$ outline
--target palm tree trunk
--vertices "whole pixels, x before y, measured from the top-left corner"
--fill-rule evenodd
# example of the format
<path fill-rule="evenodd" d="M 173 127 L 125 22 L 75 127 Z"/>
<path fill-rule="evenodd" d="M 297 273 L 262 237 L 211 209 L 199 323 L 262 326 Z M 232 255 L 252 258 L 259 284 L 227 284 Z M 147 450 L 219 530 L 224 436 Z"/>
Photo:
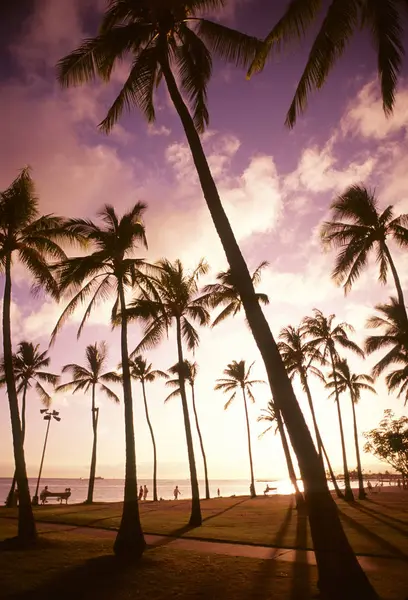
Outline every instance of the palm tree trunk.
<path fill-rule="evenodd" d="M 225 252 L 241 298 L 249 325 L 264 362 L 275 403 L 283 415 L 292 444 L 298 460 L 302 478 L 305 486 L 305 494 L 311 531 L 320 577 L 320 588 L 322 595 L 331 600 L 343 600 L 347 595 L 366 600 L 378 598 L 367 577 L 360 566 L 344 532 L 336 506 L 328 489 L 325 473 L 295 395 L 277 346 L 265 317 L 256 297 L 251 277 L 223 207 L 197 132 L 190 114 L 181 96 L 169 64 L 166 49 L 163 49 L 160 63 L 170 96 L 183 125 L 200 181 L 205 199 Z"/>
<path fill-rule="evenodd" d="M 251 442 L 250 431 L 249 418 L 248 413 L 246 396 L 244 387 L 242 387 L 242 390 L 244 403 L 246 422 L 247 433 L 248 447 L 250 467 L 251 485 L 250 487 L 251 497 L 256 497 L 255 483 L 254 478 L 253 462 L 252 455 Z"/>
<path fill-rule="evenodd" d="M 208 476 L 207 464 L 206 455 L 204 450 L 204 446 L 201 433 L 195 401 L 195 395 L 194 384 L 191 385 L 192 397 L 192 401 L 193 409 L 195 417 L 196 427 L 199 439 L 201 451 L 203 459 L 204 470 L 205 482 L 205 489 L 206 499 L 210 499 L 209 483 Z"/>
<path fill-rule="evenodd" d="M 362 471 L 360 454 L 358 438 L 357 420 L 356 417 L 355 404 L 352 393 L 350 391 L 351 403 L 352 403 L 353 421 L 354 437 L 356 453 L 357 465 L 358 478 L 359 484 L 359 493 L 358 497 L 361 501 L 367 498 L 367 496 L 364 487 L 364 483 Z"/>
<path fill-rule="evenodd" d="M 336 402 L 338 414 L 339 425 L 341 442 L 343 463 L 344 474 L 345 492 L 345 501 L 354 501 L 354 496 L 351 488 L 350 481 L 350 477 L 348 468 L 346 451 L 344 434 L 342 418 L 340 405 L 340 401 L 337 384 L 337 380 L 335 368 L 335 362 L 333 353 L 330 349 L 330 354 L 334 384 Z"/>
<path fill-rule="evenodd" d="M 189 525 L 193 527 L 201 526 L 202 520 L 199 490 L 196 467 L 191 429 L 185 386 L 185 381 L 184 372 L 181 367 L 184 363 L 182 347 L 181 324 L 180 319 L 176 318 L 177 342 L 179 371 L 180 393 L 182 404 L 185 430 L 189 463 L 192 498 L 192 505 Z"/>
<path fill-rule="evenodd" d="M 301 376 L 302 384 L 307 396 L 309 405 L 311 412 L 315 430 L 315 433 L 319 450 L 319 455 L 323 463 L 323 456 L 325 457 L 327 465 L 330 475 L 336 494 L 339 499 L 344 499 L 344 496 L 339 487 L 323 442 L 320 433 L 317 423 L 313 402 L 306 372 L 301 372 Z"/>
<path fill-rule="evenodd" d="M 26 382 L 23 389 L 22 402 L 21 410 L 22 420 L 21 433 L 23 448 L 24 446 L 25 435 L 26 423 L 26 399 L 27 387 L 28 383 Z M 14 471 L 11 487 L 6 500 L 5 504 L 7 508 L 11 508 L 15 505 L 14 494 L 15 496 L 16 478 L 16 471 Z"/>
<path fill-rule="evenodd" d="M 146 395 L 145 388 L 145 383 L 143 379 L 141 380 L 143 395 L 145 411 L 146 418 L 150 433 L 152 441 L 153 449 L 153 501 L 158 502 L 157 485 L 157 459 L 156 446 L 154 434 L 149 415 Z"/>
<path fill-rule="evenodd" d="M 5 261 L 5 282 L 3 302 L 3 344 L 4 366 L 11 421 L 12 431 L 16 478 L 19 495 L 18 528 L 18 537 L 22 543 L 28 544 L 36 541 L 36 528 L 32 509 L 24 454 L 23 441 L 15 382 L 13 366 L 10 311 L 11 305 L 11 254 L 7 253 Z"/>
<path fill-rule="evenodd" d="M 287 465 L 289 477 L 295 491 L 295 495 L 296 507 L 298 510 L 303 509 L 305 505 L 304 498 L 298 487 L 296 474 L 294 468 L 293 462 L 291 456 L 289 446 L 282 419 L 279 409 L 275 411 L 276 416 L 277 424 L 282 443 L 282 445 Z"/>
<path fill-rule="evenodd" d="M 124 500 L 121 522 L 114 545 L 114 552 L 118 555 L 140 559 L 145 549 L 146 545 L 141 525 L 138 502 L 136 464 L 136 456 L 134 432 L 133 409 L 131 382 L 128 351 L 126 307 L 123 282 L 119 279 L 118 286 L 121 316 L 121 359 L 123 379 L 124 410 L 125 416 L 125 431 L 126 453 Z"/>
<path fill-rule="evenodd" d="M 88 487 L 88 491 L 86 503 L 90 505 L 93 501 L 94 486 L 95 482 L 96 470 L 97 446 L 97 426 L 99 415 L 99 409 L 96 409 L 95 404 L 95 382 L 92 386 L 92 408 L 91 410 L 92 414 L 93 442 L 91 460 L 89 482 Z"/>
<path fill-rule="evenodd" d="M 398 297 L 398 301 L 400 305 L 403 309 L 406 317 L 408 321 L 408 319 L 401 283 L 393 260 L 390 252 L 388 247 L 384 242 L 383 247 L 384 253 L 385 253 L 392 272 L 397 292 Z"/>

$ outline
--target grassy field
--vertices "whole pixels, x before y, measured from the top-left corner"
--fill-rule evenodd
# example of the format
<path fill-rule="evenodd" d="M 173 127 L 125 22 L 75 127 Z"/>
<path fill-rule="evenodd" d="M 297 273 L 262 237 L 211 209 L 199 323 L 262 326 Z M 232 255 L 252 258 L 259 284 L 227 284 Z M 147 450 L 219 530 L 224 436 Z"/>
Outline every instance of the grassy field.
<path fill-rule="evenodd" d="M 250 558 L 240 558 L 182 550 L 164 546 L 148 549 L 140 566 L 123 566 L 112 557 L 112 540 L 103 535 L 93 536 L 92 527 L 114 528 L 118 525 L 121 504 L 98 504 L 91 506 L 48 506 L 35 509 L 41 539 L 39 548 L 26 551 L 0 549 L 0 593 L 2 600 L 39 600 L 53 596 L 63 599 L 85 597 L 90 600 L 125 600 L 137 597 L 163 600 L 172 597 L 180 599 L 233 599 L 264 598 L 287 600 L 306 600 L 316 595 L 316 569 L 301 562 L 288 563 Z M 250 499 L 241 498 L 219 499 L 203 502 L 204 525 L 200 528 L 184 531 L 190 505 L 186 502 L 145 503 L 141 508 L 144 531 L 151 533 L 164 533 L 194 537 L 303 548 L 312 547 L 306 520 L 297 516 L 287 497 Z M 368 555 L 393 556 L 396 560 L 383 560 L 384 567 L 368 573 L 380 595 L 386 600 L 406 600 L 408 587 L 408 509 L 406 497 L 383 493 L 380 498 L 353 505 L 338 503 L 345 527 L 355 549 Z M 0 513 L 0 540 L 16 534 L 15 512 L 1 508 Z M 89 537 L 72 530 L 53 532 L 46 521 L 90 526 Z"/>
<path fill-rule="evenodd" d="M 143 529 L 146 533 L 167 534 L 180 536 L 291 548 L 313 549 L 312 542 L 308 526 L 299 536 L 296 514 L 290 498 L 285 496 L 267 498 L 261 497 L 256 499 L 242 498 L 214 499 L 202 502 L 203 520 L 203 527 L 186 530 L 190 507 L 189 501 L 148 502 L 141 505 L 141 516 Z M 366 501 L 349 504 L 339 500 L 338 505 L 345 530 L 356 553 L 378 556 L 391 556 L 408 560 L 408 493 L 394 493 L 385 491 Z M 79 505 L 65 506 L 49 505 L 35 509 L 37 520 L 112 529 L 118 528 L 121 512 L 121 503 L 115 504 L 97 504 L 90 506 Z M 0 516 L 14 516 L 16 511 L 1 508 Z"/>

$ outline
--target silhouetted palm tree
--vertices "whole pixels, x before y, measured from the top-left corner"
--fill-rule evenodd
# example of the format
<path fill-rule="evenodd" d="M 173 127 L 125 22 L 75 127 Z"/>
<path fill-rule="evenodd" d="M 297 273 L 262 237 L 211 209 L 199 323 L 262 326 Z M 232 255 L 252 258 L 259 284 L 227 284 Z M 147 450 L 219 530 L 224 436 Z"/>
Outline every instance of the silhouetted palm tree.
<path fill-rule="evenodd" d="M 0 193 L 0 266 L 5 278 L 3 301 L 3 340 L 4 370 L 11 420 L 16 477 L 19 495 L 18 528 L 18 536 L 21 542 L 30 543 L 36 539 L 36 529 L 31 504 L 26 468 L 15 378 L 13 367 L 13 357 L 11 337 L 11 321 L 10 316 L 12 292 L 12 267 L 14 255 L 24 265 L 34 280 L 34 291 L 43 289 L 54 298 L 58 298 L 59 292 L 57 284 L 51 273 L 48 260 L 62 260 L 67 256 L 58 244 L 61 241 L 72 241 L 77 237 L 64 230 L 64 219 L 52 215 L 40 216 L 33 182 L 29 169 L 25 168 L 5 191 Z"/>
<path fill-rule="evenodd" d="M 210 294 L 211 302 L 211 306 L 215 308 L 219 306 L 226 306 L 214 320 L 212 324 L 213 327 L 217 325 L 230 316 L 234 316 L 242 310 L 243 306 L 238 287 L 230 268 L 227 271 L 219 272 L 216 277 L 218 283 L 206 285 L 202 292 Z M 260 283 L 262 270 L 270 264 L 267 261 L 263 261 L 258 265 L 251 278 L 254 288 Z M 260 303 L 265 305 L 269 304 L 269 299 L 267 295 L 262 293 L 256 293 L 255 296 Z"/>
<path fill-rule="evenodd" d="M 408 399 L 408 353 L 404 352 L 401 352 L 397 360 L 393 362 L 398 363 L 403 367 L 392 371 L 386 376 L 386 383 L 389 391 L 391 392 L 398 391 L 397 398 L 404 397 L 404 406 L 406 406 Z"/>
<path fill-rule="evenodd" d="M 394 218 L 393 206 L 389 205 L 382 213 L 379 212 L 378 201 L 373 192 L 360 185 L 352 185 L 332 203 L 332 221 L 325 222 L 321 229 L 321 236 L 324 244 L 330 247 L 339 248 L 335 266 L 332 276 L 337 283 L 343 284 L 346 294 L 367 264 L 369 253 L 375 251 L 377 264 L 379 265 L 379 279 L 383 284 L 387 283 L 388 268 L 390 268 L 393 276 L 398 296 L 399 303 L 405 308 L 404 298 L 400 280 L 386 240 L 390 238 L 403 248 L 408 248 L 408 214 L 403 214 Z"/>
<path fill-rule="evenodd" d="M 336 381 L 337 385 L 337 390 L 339 394 L 349 391 L 351 400 L 353 416 L 353 426 L 357 463 L 357 467 L 359 486 L 359 499 L 362 500 L 366 498 L 366 494 L 364 489 L 364 485 L 358 439 L 358 433 L 355 406 L 360 399 L 362 389 L 376 394 L 375 389 L 371 386 L 374 382 L 371 376 L 364 374 L 352 374 L 346 360 L 342 359 L 337 362 L 335 368 Z M 334 380 L 334 373 L 330 373 L 329 376 L 330 381 L 325 385 L 329 389 L 334 389 L 330 396 L 335 398 L 336 390 L 336 386 Z"/>
<path fill-rule="evenodd" d="M 337 350 L 338 345 L 357 354 L 364 357 L 363 351 L 352 341 L 348 337 L 348 331 L 353 331 L 352 326 L 344 322 L 334 325 L 335 315 L 324 316 L 320 310 L 314 309 L 314 317 L 305 317 L 302 322 L 301 328 L 311 339 L 307 344 L 308 349 L 319 350 L 322 356 L 323 360 L 329 359 L 333 375 L 336 402 L 338 414 L 343 460 L 345 491 L 345 499 L 350 501 L 354 499 L 350 483 L 350 479 L 347 461 L 345 442 L 339 397 L 339 392 L 337 384 L 336 367 L 339 360 L 339 356 Z"/>
<path fill-rule="evenodd" d="M 314 406 L 308 380 L 309 373 L 324 381 L 323 372 L 311 363 L 315 361 L 324 362 L 319 350 L 310 347 L 306 341 L 307 333 L 300 328 L 296 328 L 289 326 L 282 329 L 279 335 L 279 340 L 278 347 L 291 380 L 298 374 L 302 387 L 306 394 L 311 412 L 319 454 L 323 462 L 323 455 L 324 455 L 327 465 L 336 493 L 339 498 L 344 498 L 343 494 L 340 490 L 327 453 L 321 437 L 320 431 L 318 427 Z"/>
<path fill-rule="evenodd" d="M 387 350 L 385 356 L 373 367 L 372 374 L 375 379 L 387 369 L 394 364 L 400 363 L 401 354 L 408 354 L 408 325 L 406 319 L 405 310 L 396 298 L 390 298 L 388 304 L 379 304 L 374 307 L 382 316 L 374 315 L 367 320 L 366 327 L 376 329 L 383 329 L 381 334 L 369 336 L 365 341 L 365 350 L 367 354 L 371 354 L 376 351 L 383 350 Z"/>
<path fill-rule="evenodd" d="M 299 82 L 285 122 L 290 128 L 295 125 L 298 115 L 306 109 L 310 92 L 321 89 L 327 80 L 328 76 L 350 42 L 354 34 L 360 32 L 362 28 L 368 29 L 377 55 L 377 67 L 381 85 L 381 91 L 384 112 L 388 115 L 393 111 L 396 88 L 401 70 L 404 53 L 404 44 L 403 29 L 406 5 L 404 1 L 350 0 L 332 0 L 327 8 L 321 1 L 311 0 L 290 0 L 283 16 L 273 28 L 266 38 L 263 48 L 259 51 L 250 69 L 250 74 L 263 69 L 269 54 L 279 50 L 297 38 L 302 39 L 316 22 L 321 23 L 320 28 L 313 42 L 305 68 Z M 327 9 L 323 21 L 321 13 L 323 9 Z"/>
<path fill-rule="evenodd" d="M 274 429 L 274 424 L 276 423 L 274 434 L 279 431 L 281 437 L 282 445 L 287 465 L 289 477 L 295 491 L 296 508 L 301 508 L 304 504 L 303 496 L 298 487 L 297 480 L 287 438 L 282 420 L 280 416 L 280 412 L 276 410 L 272 400 L 270 400 L 267 405 L 267 409 L 261 409 L 261 414 L 257 419 L 258 422 L 266 422 L 270 425 L 257 437 L 262 438 L 265 434 Z"/>
<path fill-rule="evenodd" d="M 147 363 L 146 359 L 139 355 L 130 360 L 130 374 L 133 379 L 140 381 L 142 388 L 146 419 L 149 429 L 152 441 L 153 449 L 153 501 L 158 501 L 157 486 L 157 455 L 156 444 L 152 425 L 150 419 L 146 394 L 146 383 L 153 382 L 158 378 L 168 379 L 168 374 L 160 370 L 152 370 L 152 363 Z"/>
<path fill-rule="evenodd" d="M 246 369 L 245 359 L 240 361 L 232 361 L 223 372 L 226 377 L 218 379 L 214 389 L 222 391 L 227 394 L 232 393 L 229 399 L 223 407 L 226 411 L 236 396 L 237 390 L 241 389 L 244 403 L 246 421 L 251 480 L 251 496 L 255 497 L 256 495 L 251 444 L 250 428 L 249 421 L 247 403 L 247 395 L 254 404 L 255 400 L 251 389 L 253 385 L 266 382 L 259 380 L 251 380 L 250 375 L 253 363 Z"/>
<path fill-rule="evenodd" d="M 41 383 L 48 383 L 55 387 L 58 382 L 60 376 L 41 370 L 49 366 L 50 359 L 47 355 L 47 351 L 39 352 L 39 344 L 35 345 L 31 342 L 23 341 L 19 343 L 17 352 L 13 356 L 13 364 L 17 395 L 21 393 L 21 428 L 22 442 L 24 446 L 26 427 L 26 398 L 28 389 L 35 385 L 35 389 L 43 405 L 48 408 L 51 402 L 51 397 Z M 16 479 L 16 473 L 14 473 L 11 487 L 6 502 L 7 507 L 12 506 L 15 489 Z M 6 381 L 5 377 L 4 362 L 3 360 L 0 367 L 0 386 L 5 385 Z"/>
<path fill-rule="evenodd" d="M 198 295 L 198 281 L 200 277 L 208 272 L 208 266 L 202 259 L 192 273 L 187 273 L 179 259 L 172 263 L 165 259 L 158 262 L 159 274 L 151 279 L 151 289 L 146 288 L 129 306 L 127 313 L 128 317 L 139 319 L 145 322 L 144 337 L 133 352 L 132 356 L 139 352 L 157 345 L 168 332 L 171 325 L 175 322 L 178 359 L 178 364 L 183 364 L 183 339 L 189 351 L 193 351 L 199 343 L 199 335 L 193 324 L 195 322 L 202 326 L 208 325 L 210 316 L 206 308 L 208 302 L 206 297 Z M 179 379 L 190 471 L 190 475 L 192 495 L 192 508 L 189 522 L 190 526 L 199 526 L 202 522 L 199 491 L 191 429 L 185 386 L 185 378 L 184 371 L 180 370 Z"/>
<path fill-rule="evenodd" d="M 203 461 L 205 482 L 205 489 L 206 499 L 210 499 L 210 495 L 208 475 L 207 463 L 201 431 L 195 401 L 195 381 L 198 371 L 198 364 L 195 362 L 192 363 L 185 359 L 183 365 L 185 379 L 189 384 L 191 389 L 193 410 L 195 418 L 197 433 L 198 434 Z M 168 370 L 173 375 L 177 375 L 177 378 L 171 379 L 166 382 L 166 386 L 176 388 L 165 399 L 165 403 L 172 398 L 180 395 L 180 386 L 179 373 L 180 369 L 178 363 L 177 363 Z"/>
<path fill-rule="evenodd" d="M 107 358 L 107 348 L 106 344 L 103 340 L 102 342 L 93 344 L 87 346 L 85 351 L 86 361 L 84 366 L 73 363 L 65 365 L 62 369 L 62 373 L 70 373 L 73 379 L 69 382 L 58 386 L 57 391 L 73 391 L 74 394 L 79 391 L 86 393 L 91 390 L 92 403 L 91 410 L 92 417 L 93 439 L 89 480 L 87 498 L 86 503 L 92 504 L 93 498 L 96 470 L 97 448 L 97 429 L 99 417 L 99 407 L 96 406 L 96 386 L 116 403 L 120 402 L 119 398 L 105 383 L 118 383 L 122 380 L 117 373 L 111 371 L 103 373 L 106 366 Z"/>
<path fill-rule="evenodd" d="M 138 202 L 132 209 L 119 218 L 112 206 L 106 204 L 99 214 L 102 224 L 97 224 L 89 220 L 71 219 L 68 224 L 71 231 L 78 232 L 87 238 L 91 248 L 85 256 L 70 258 L 59 265 L 60 288 L 63 292 L 72 290 L 74 295 L 63 312 L 52 334 L 52 341 L 66 319 L 88 298 L 91 297 L 78 330 L 78 337 L 94 308 L 113 293 L 115 297 L 113 317 L 120 309 L 122 382 L 124 402 L 126 453 L 124 500 L 122 518 L 114 546 L 115 553 L 119 555 L 129 555 L 137 559 L 141 557 L 145 548 L 145 542 L 140 522 L 138 503 L 132 393 L 128 350 L 127 321 L 125 297 L 125 291 L 143 281 L 147 284 L 146 272 L 150 267 L 143 259 L 133 256 L 138 244 L 146 245 L 145 227 L 141 218 L 147 206 Z"/>
<path fill-rule="evenodd" d="M 224 0 L 194 0 L 188 1 L 170 0 L 165 3 L 154 3 L 144 0 L 135 4 L 133 0 L 111 0 L 103 17 L 98 36 L 84 42 L 82 46 L 60 61 L 58 68 L 58 78 L 63 87 L 87 82 L 97 77 L 109 80 L 115 64 L 130 55 L 132 59 L 129 76 L 116 100 L 101 124 L 102 130 L 109 131 L 122 114 L 124 108 L 138 107 L 150 122 L 155 118 L 153 98 L 157 83 L 164 79 L 186 135 L 206 202 L 232 271 L 245 309 L 247 320 L 263 359 L 276 406 L 281 410 L 297 457 L 305 486 L 305 499 L 310 504 L 309 517 L 322 588 L 330 595 L 338 592 L 340 585 L 344 587 L 345 575 L 351 590 L 366 586 L 368 581 L 358 562 L 344 533 L 337 509 L 327 487 L 326 477 L 298 403 L 291 386 L 270 328 L 257 299 L 247 266 L 224 209 L 198 134 L 208 121 L 207 98 L 206 90 L 211 73 L 211 50 L 219 57 L 247 67 L 259 47 L 259 41 L 201 17 L 199 13 L 223 7 Z M 174 72 L 180 73 L 180 85 L 191 107 L 191 113 L 178 88 Z M 328 547 L 333 548 L 333 553 L 326 552 Z M 329 557 L 340 556 L 340 560 Z"/>

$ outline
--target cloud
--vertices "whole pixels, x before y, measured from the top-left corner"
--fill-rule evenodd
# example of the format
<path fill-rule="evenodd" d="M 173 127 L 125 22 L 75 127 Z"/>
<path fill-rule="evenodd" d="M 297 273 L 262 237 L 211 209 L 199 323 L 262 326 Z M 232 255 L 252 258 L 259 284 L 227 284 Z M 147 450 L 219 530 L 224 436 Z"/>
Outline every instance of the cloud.
<path fill-rule="evenodd" d="M 158 125 L 153 124 L 149 124 L 147 128 L 147 131 L 148 135 L 155 136 L 169 136 L 171 133 L 171 129 L 163 125 L 158 126 Z"/>
<path fill-rule="evenodd" d="M 378 140 L 383 139 L 402 130 L 406 133 L 408 122 L 408 88 L 403 81 L 397 94 L 394 113 L 388 119 L 384 114 L 379 87 L 376 81 L 372 81 L 367 84 L 361 89 L 356 98 L 350 103 L 340 124 L 343 135 L 357 135 Z"/>

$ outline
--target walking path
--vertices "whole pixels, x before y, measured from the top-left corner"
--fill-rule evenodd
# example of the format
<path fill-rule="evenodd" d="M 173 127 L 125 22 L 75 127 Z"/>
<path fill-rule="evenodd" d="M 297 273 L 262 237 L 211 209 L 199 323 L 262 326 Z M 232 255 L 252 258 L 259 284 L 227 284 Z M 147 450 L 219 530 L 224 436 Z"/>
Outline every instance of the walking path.
<path fill-rule="evenodd" d="M 145 534 L 145 539 L 148 546 L 157 547 L 166 545 L 177 549 L 208 554 L 218 554 L 236 557 L 243 557 L 288 562 L 292 563 L 297 562 L 316 566 L 315 551 L 283 548 L 272 548 L 272 547 L 213 541 L 209 541 L 152 534 Z M 114 539 L 117 532 L 112 530 L 90 527 L 72 526 L 61 524 L 41 522 L 46 528 L 39 533 L 46 534 L 60 531 L 86 537 L 93 536 L 106 539 Z M 393 561 L 401 562 L 401 559 L 394 557 L 387 558 L 383 557 L 358 556 L 358 560 L 364 571 L 374 571 L 385 568 Z"/>

